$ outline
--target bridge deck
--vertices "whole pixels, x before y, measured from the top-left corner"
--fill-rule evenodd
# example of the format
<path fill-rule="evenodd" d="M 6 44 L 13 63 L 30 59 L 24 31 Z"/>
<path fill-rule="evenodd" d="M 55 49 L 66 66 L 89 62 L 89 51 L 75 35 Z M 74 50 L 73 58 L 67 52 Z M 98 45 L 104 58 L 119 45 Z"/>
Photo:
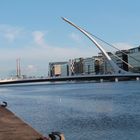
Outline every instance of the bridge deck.
<path fill-rule="evenodd" d="M 132 80 L 136 80 L 137 78 L 140 79 L 140 74 L 111 74 L 113 75 L 109 74 L 111 75 L 86 75 L 74 76 L 58 77 L 41 78 L 25 79 L 18 79 L 6 81 L 0 81 L 0 85 L 9 84 L 13 84 L 28 83 L 44 82 L 52 82 L 67 81 L 91 81 L 89 80 L 100 81 L 102 79 L 108 81 L 115 81 L 116 77 L 119 81 Z"/>

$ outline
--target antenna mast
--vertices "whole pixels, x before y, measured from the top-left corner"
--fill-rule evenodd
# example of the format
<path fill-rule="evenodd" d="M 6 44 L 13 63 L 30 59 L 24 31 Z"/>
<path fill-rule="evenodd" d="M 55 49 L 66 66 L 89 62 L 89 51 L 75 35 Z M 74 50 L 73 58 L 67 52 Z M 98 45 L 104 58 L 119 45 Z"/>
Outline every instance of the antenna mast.
<path fill-rule="evenodd" d="M 20 62 L 20 58 L 19 58 L 17 59 L 16 60 L 16 70 L 17 74 L 16 74 L 19 79 L 21 77 L 21 73 Z"/>

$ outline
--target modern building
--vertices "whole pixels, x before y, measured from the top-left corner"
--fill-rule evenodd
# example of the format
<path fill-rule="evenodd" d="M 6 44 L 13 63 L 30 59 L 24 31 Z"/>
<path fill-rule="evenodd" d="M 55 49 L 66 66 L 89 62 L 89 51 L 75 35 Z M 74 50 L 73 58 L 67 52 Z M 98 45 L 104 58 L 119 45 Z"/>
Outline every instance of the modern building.
<path fill-rule="evenodd" d="M 135 48 L 129 49 L 128 62 L 129 64 L 133 66 L 133 68 L 129 68 L 129 71 L 137 73 L 140 73 L 140 46 Z"/>
<path fill-rule="evenodd" d="M 100 74 L 111 74 L 113 70 L 112 66 L 110 64 L 107 59 L 102 53 L 98 53 L 98 58 L 100 62 L 99 64 L 100 66 Z M 108 54 L 115 63 L 116 63 L 116 60 L 114 56 L 111 52 L 107 52 Z"/>
<path fill-rule="evenodd" d="M 69 69 L 70 67 L 69 72 L 70 76 L 74 75 L 78 75 L 83 74 L 83 58 L 74 58 L 76 59 L 69 60 Z"/>
<path fill-rule="evenodd" d="M 50 62 L 49 65 L 49 75 L 50 77 L 54 77 L 55 75 L 55 77 L 60 76 L 68 76 L 69 74 L 69 67 L 68 62 Z"/>
<path fill-rule="evenodd" d="M 103 74 L 104 72 L 103 67 L 104 69 L 103 64 L 103 59 L 102 55 L 99 54 L 98 56 L 94 56 L 94 64 L 95 74 Z"/>
<path fill-rule="evenodd" d="M 80 58 L 70 59 L 69 62 L 53 62 L 49 63 L 49 75 L 50 77 L 59 76 L 68 76 L 77 75 L 98 74 L 110 74 L 114 71 L 112 67 L 106 58 L 102 53 L 98 53 L 98 56 L 96 56 L 85 58 Z M 115 54 L 115 56 L 113 53 L 109 52 L 107 52 L 108 54 L 115 63 L 121 68 L 126 71 L 128 71 L 140 73 L 140 46 L 138 47 L 127 50 L 116 51 Z M 133 66 L 133 68 L 131 67 L 129 66 Z"/>
<path fill-rule="evenodd" d="M 128 58 L 129 50 L 123 50 L 119 51 L 116 51 L 115 54 L 111 53 L 112 52 L 107 52 L 108 54 L 115 63 L 122 69 L 126 71 L 129 71 L 128 64 Z M 102 68 L 102 73 L 107 74 L 111 74 L 113 70 L 112 66 L 110 64 L 106 58 L 106 57 L 103 56 L 102 53 L 99 53 L 100 59 L 102 59 L 103 62 L 101 66 Z"/>
<path fill-rule="evenodd" d="M 129 68 L 127 62 L 128 64 L 128 58 L 129 50 L 122 50 L 120 51 L 116 51 L 115 56 L 116 54 L 118 58 L 116 58 L 116 64 L 121 68 L 126 71 L 129 71 Z M 119 58 L 120 58 L 120 59 L 119 60 Z"/>
<path fill-rule="evenodd" d="M 69 62 L 69 76 L 75 75 L 74 74 L 74 59 L 70 59 Z"/>
<path fill-rule="evenodd" d="M 72 75 L 80 75 L 95 74 L 99 74 L 103 73 L 102 70 L 103 72 L 102 67 L 102 60 L 100 56 L 92 56 L 94 57 L 82 58 L 77 58 L 69 61 L 69 68 L 70 68 L 69 70 L 69 74 Z"/>
<path fill-rule="evenodd" d="M 94 57 L 90 57 L 88 58 L 84 58 L 83 61 L 83 73 L 86 74 L 95 74 L 95 58 Z"/>

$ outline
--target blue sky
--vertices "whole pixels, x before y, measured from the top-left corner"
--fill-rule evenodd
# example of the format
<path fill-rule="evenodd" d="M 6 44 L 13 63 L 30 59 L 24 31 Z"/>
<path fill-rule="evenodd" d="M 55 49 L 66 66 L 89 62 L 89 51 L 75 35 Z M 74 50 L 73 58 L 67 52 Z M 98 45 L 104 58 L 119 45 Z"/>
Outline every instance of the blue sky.
<path fill-rule="evenodd" d="M 76 24 L 84 28 L 92 33 L 122 49 L 136 47 L 140 45 L 140 7 L 139 9 L 140 1 L 138 0 L 71 0 L 67 1 L 65 0 L 0 0 L 0 77 L 5 76 L 9 76 L 15 74 L 16 64 L 16 59 L 19 58 L 21 59 L 22 74 L 31 75 L 47 75 L 48 67 L 48 62 L 55 61 L 66 61 L 71 58 L 82 57 L 90 57 L 99 53 L 98 49 L 84 36 L 78 31 L 71 26 L 64 22 L 60 17 L 65 17 L 67 18 Z M 112 48 L 104 48 L 109 52 Z"/>

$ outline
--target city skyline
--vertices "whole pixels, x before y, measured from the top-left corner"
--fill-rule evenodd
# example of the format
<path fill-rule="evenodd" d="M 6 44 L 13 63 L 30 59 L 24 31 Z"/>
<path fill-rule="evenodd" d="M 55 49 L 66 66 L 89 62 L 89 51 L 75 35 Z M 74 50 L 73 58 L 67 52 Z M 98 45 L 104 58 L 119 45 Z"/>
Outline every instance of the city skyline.
<path fill-rule="evenodd" d="M 127 49 L 139 46 L 139 40 L 140 36 L 139 25 L 140 21 L 138 18 L 140 13 L 139 10 L 139 6 L 140 2 L 138 0 L 132 1 L 120 1 L 120 0 L 113 2 L 111 0 L 103 1 L 92 0 L 84 1 L 71 1 L 67 2 L 62 0 L 61 2 L 41 0 L 42 1 L 37 0 L 23 1 L 14 0 L 9 2 L 9 0 L 1 1 L 0 10 L 0 48 L 1 52 L 0 59 L 0 76 L 6 76 L 13 74 L 16 70 L 16 59 L 21 57 L 21 66 L 24 72 L 30 74 L 37 74 L 47 75 L 48 68 L 48 63 L 52 61 L 60 61 L 67 60 L 72 58 L 81 57 L 88 57 L 93 56 L 98 54 L 99 50 L 79 32 L 61 20 L 61 16 L 68 18 L 75 23 L 80 26 L 84 28 L 90 32 L 98 36 L 122 49 Z"/>

